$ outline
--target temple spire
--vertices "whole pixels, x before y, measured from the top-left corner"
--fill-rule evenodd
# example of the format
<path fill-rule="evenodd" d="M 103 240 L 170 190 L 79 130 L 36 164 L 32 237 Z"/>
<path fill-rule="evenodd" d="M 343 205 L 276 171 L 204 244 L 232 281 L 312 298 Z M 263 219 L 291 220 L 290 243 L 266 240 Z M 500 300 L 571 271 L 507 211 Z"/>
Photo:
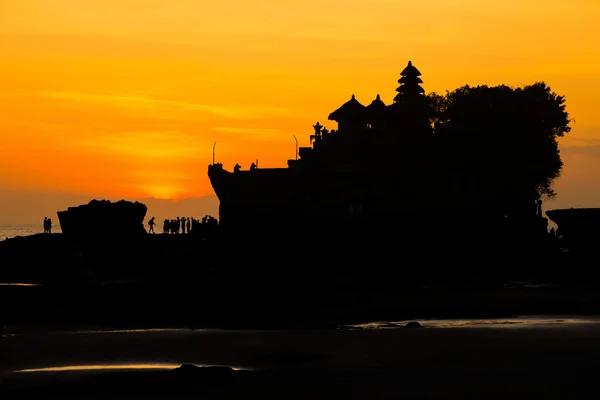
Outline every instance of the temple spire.
<path fill-rule="evenodd" d="M 419 84 L 424 82 L 419 78 L 421 74 L 417 68 L 413 66 L 411 61 L 409 61 L 407 66 L 401 73 L 401 77 L 398 81 L 401 85 L 395 90 L 399 93 L 394 97 L 394 103 L 401 102 L 404 96 L 416 96 L 424 93 L 426 91 Z"/>

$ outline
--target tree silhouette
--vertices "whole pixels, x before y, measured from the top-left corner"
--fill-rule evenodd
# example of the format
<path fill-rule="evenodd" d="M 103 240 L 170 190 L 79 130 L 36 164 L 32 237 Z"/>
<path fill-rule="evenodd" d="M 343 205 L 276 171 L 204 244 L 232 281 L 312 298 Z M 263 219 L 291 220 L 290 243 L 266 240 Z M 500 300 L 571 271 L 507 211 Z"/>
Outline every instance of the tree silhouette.
<path fill-rule="evenodd" d="M 443 95 L 432 93 L 428 95 L 429 104 L 434 109 L 433 124 L 435 136 L 445 150 L 446 163 L 457 173 L 471 180 L 464 183 L 472 190 L 489 194 L 488 198 L 500 199 L 497 205 L 503 207 L 503 212 L 510 216 L 529 207 L 542 196 L 552 198 L 555 194 L 551 185 L 560 174 L 562 166 L 557 139 L 570 131 L 570 120 L 565 108 L 565 98 L 554 93 L 543 81 L 528 86 L 513 88 L 503 85 L 493 87 L 485 86 L 464 86 Z"/>

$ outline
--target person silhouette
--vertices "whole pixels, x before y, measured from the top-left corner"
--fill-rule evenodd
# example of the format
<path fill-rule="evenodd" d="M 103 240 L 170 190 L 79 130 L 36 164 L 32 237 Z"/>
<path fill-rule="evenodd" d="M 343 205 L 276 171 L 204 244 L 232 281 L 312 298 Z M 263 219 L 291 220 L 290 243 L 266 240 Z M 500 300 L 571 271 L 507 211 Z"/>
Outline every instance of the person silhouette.
<path fill-rule="evenodd" d="M 148 221 L 149 229 L 149 233 L 154 233 L 154 228 L 153 228 L 155 224 L 155 218 L 154 216 Z"/>
<path fill-rule="evenodd" d="M 47 233 L 51 234 L 52 225 L 52 221 L 53 220 L 49 219 L 47 221 Z"/>
<path fill-rule="evenodd" d="M 44 233 L 48 233 L 48 218 L 46 217 L 44 217 L 43 225 L 44 231 Z"/>

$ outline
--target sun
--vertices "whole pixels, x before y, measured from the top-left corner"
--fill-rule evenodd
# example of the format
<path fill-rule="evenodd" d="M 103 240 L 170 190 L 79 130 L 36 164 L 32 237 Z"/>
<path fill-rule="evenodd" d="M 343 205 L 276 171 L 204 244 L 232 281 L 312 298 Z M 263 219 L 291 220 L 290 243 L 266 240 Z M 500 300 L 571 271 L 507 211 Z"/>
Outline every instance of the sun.
<path fill-rule="evenodd" d="M 171 186 L 160 186 L 148 186 L 141 189 L 150 197 L 158 199 L 166 199 L 175 200 L 181 197 L 181 192 L 178 188 Z"/>

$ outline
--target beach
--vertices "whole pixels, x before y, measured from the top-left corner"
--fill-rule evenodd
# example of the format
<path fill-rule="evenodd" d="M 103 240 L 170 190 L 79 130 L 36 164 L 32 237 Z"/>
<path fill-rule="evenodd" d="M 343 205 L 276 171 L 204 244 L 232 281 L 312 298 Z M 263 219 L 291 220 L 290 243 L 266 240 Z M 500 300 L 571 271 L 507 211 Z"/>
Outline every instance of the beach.
<path fill-rule="evenodd" d="M 97 286 L 65 287 L 14 285 L 1 287 L 10 317 L 0 344 L 3 399 L 30 398 L 55 393 L 57 398 L 82 398 L 81 393 L 103 393 L 103 397 L 132 398 L 172 398 L 202 391 L 204 398 L 368 398 L 497 398 L 509 396 L 520 398 L 587 398 L 595 388 L 594 377 L 600 370 L 600 317 L 600 303 L 596 285 L 558 285 L 524 282 L 452 284 L 385 281 L 385 277 L 304 277 L 245 277 L 239 276 L 195 282 L 177 281 L 154 286 L 135 282 L 111 283 Z M 221 369 L 179 370 L 182 364 L 232 367 L 230 376 Z M 404 328 L 409 321 L 418 321 L 422 328 Z M 50 371 L 14 372 L 58 367 Z"/>
<path fill-rule="evenodd" d="M 48 277 L 37 282 L 9 281 L 0 284 L 0 316 L 5 327 L 0 344 L 0 396 L 4 399 L 45 398 L 262 398 L 482 398 L 566 398 L 588 397 L 595 389 L 594 375 L 600 372 L 600 319 L 600 293 L 598 284 L 578 274 L 574 264 L 569 264 L 570 280 L 563 274 L 564 265 L 554 270 L 539 262 L 535 267 L 544 270 L 543 279 L 510 280 L 501 276 L 491 279 L 497 271 L 507 272 L 501 262 L 481 264 L 483 279 L 464 274 L 441 280 L 433 271 L 444 272 L 445 264 L 398 263 L 397 274 L 356 271 L 346 273 L 291 270 L 269 275 L 255 270 L 222 273 L 189 258 L 158 258 L 147 264 L 137 260 L 132 266 L 143 271 L 143 279 L 100 280 L 97 273 L 87 276 L 78 259 L 69 264 L 57 249 L 46 265 L 26 251 L 30 242 L 61 250 L 62 235 L 39 236 L 10 242 L 28 258 L 15 257 L 12 272 L 19 272 L 27 259 L 37 276 Z M 165 244 L 164 249 L 181 250 L 185 238 L 149 236 L 147 245 Z M 429 265 L 430 278 L 408 279 L 409 271 Z M 418 321 L 423 327 L 404 328 L 409 321 Z M 117 268 L 118 264 L 97 264 Z"/>
<path fill-rule="evenodd" d="M 447 327 L 424 324 L 423 328 L 370 329 L 276 330 L 198 330 L 183 329 L 36 333 L 9 335 L 0 340 L 2 386 L 5 390 L 31 385 L 81 379 L 109 371 L 49 372 L 12 372 L 32 368 L 98 365 L 104 366 L 130 364 L 132 372 L 138 366 L 155 364 L 158 370 L 181 364 L 231 366 L 261 377 L 271 388 L 252 386 L 245 394 L 250 395 L 279 393 L 289 398 L 332 398 L 330 390 L 336 390 L 334 398 L 370 398 L 427 397 L 456 398 L 473 397 L 499 398 L 509 395 L 521 398 L 581 398 L 595 390 L 595 377 L 600 370 L 600 323 L 594 319 L 583 319 L 576 323 L 551 318 L 545 323 L 507 327 L 511 324 L 481 327 Z M 240 393 L 233 387 L 226 385 L 212 390 L 220 395 L 207 398 L 236 398 Z M 195 384 L 211 388 L 211 382 L 200 379 Z M 276 369 L 279 378 L 269 382 L 270 376 Z M 247 383 L 245 375 L 239 373 L 238 378 Z M 235 374 L 229 378 L 235 383 Z"/>
<path fill-rule="evenodd" d="M 208 276 L 195 281 L 182 275 L 178 279 L 137 282 L 113 282 L 76 286 L 11 284 L 0 287 L 6 319 L 4 336 L 0 341 L 0 394 L 3 399 L 45 398 L 241 398 L 434 398 L 587 398 L 595 389 L 595 376 L 600 370 L 600 318 L 600 297 L 597 285 L 475 281 L 456 283 L 402 281 L 376 275 L 291 275 L 283 276 Z M 224 368 L 178 369 L 185 364 L 228 367 Z M 409 321 L 418 321 L 422 328 L 404 328 Z M 16 372 L 43 368 L 59 368 L 51 371 Z M 83 393 L 97 393 L 97 397 L 83 397 Z"/>

